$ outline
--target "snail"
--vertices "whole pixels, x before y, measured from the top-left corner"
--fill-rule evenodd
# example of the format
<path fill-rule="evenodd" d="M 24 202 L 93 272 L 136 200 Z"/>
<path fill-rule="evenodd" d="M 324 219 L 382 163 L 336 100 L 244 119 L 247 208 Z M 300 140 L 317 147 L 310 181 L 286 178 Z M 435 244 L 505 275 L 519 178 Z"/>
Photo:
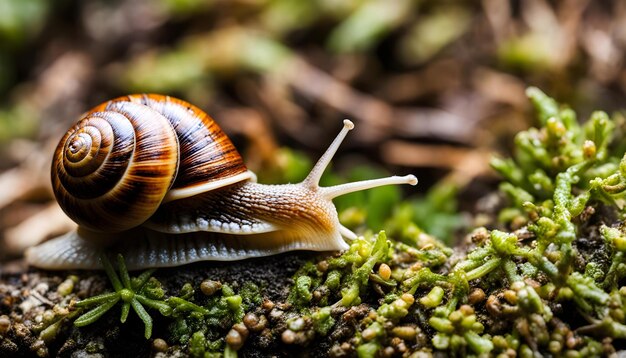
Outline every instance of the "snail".
<path fill-rule="evenodd" d="M 346 135 L 354 126 L 350 120 L 344 120 L 341 131 L 304 180 L 298 184 L 267 185 L 257 183 L 255 174 L 248 170 L 233 144 L 211 117 L 198 108 L 182 100 L 167 96 L 151 94 L 138 94 L 120 97 L 98 105 L 85 114 L 62 138 L 54 154 L 51 175 L 55 197 L 66 214 L 79 225 L 76 230 L 28 249 L 26 253 L 27 262 L 34 266 L 47 269 L 100 269 L 99 253 L 103 252 L 124 254 L 129 269 L 176 266 L 203 260 L 229 261 L 270 255 L 292 250 L 332 251 L 348 249 L 347 241 L 357 237 L 352 231 L 340 224 L 332 199 L 348 193 L 390 184 L 418 184 L 415 175 L 394 176 L 327 187 L 319 187 L 319 179 Z"/>

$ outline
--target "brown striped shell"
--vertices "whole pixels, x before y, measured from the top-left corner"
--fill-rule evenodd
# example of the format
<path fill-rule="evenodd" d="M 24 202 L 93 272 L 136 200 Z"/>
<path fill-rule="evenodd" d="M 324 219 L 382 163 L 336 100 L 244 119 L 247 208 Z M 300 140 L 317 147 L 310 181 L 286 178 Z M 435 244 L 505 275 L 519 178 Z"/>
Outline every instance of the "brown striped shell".
<path fill-rule="evenodd" d="M 55 152 L 52 167 L 52 182 L 55 195 L 60 205 L 67 215 L 84 228 L 104 232 L 118 232 L 138 226 L 147 220 L 157 209 L 162 202 L 192 196 L 202 192 L 252 178 L 253 174 L 247 171 L 242 159 L 232 143 L 211 117 L 198 108 L 184 101 L 166 96 L 151 94 L 139 94 L 120 97 L 103 103 L 90 110 L 64 135 Z"/>

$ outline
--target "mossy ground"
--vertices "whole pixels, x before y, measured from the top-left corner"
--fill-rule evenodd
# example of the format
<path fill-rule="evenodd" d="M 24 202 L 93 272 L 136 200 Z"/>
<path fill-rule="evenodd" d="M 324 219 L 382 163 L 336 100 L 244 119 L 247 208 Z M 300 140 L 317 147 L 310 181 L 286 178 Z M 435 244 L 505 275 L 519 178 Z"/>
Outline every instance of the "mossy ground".
<path fill-rule="evenodd" d="M 576 357 L 612 355 L 623 348 L 626 335 L 626 227 L 624 223 L 626 184 L 626 158 L 623 137 L 626 127 L 624 116 L 596 112 L 581 125 L 572 110 L 563 107 L 537 89 L 527 90 L 539 116 L 539 126 L 517 134 L 513 158 L 492 160 L 492 167 L 504 177 L 495 195 L 462 226 L 455 199 L 458 188 L 437 184 L 422 201 L 400 202 L 398 193 L 372 194 L 338 203 L 342 222 L 349 226 L 384 227 L 386 232 L 363 231 L 346 252 L 332 254 L 297 252 L 260 259 L 228 263 L 205 262 L 143 274 L 143 279 L 130 278 L 120 263 L 118 279 L 111 268 L 106 275 L 91 272 L 61 273 L 38 271 L 6 276 L 0 286 L 0 353 L 13 355 L 106 356 L 303 356 L 416 357 L 433 355 L 527 357 L 546 355 Z M 438 238 L 458 237 L 453 249 Z M 109 279 L 116 292 L 101 294 L 109 290 Z M 145 312 L 143 306 L 157 308 Z M 129 314 L 131 305 L 137 315 Z"/>
<path fill-rule="evenodd" d="M 77 297 L 84 298 L 93 296 L 106 290 L 110 290 L 107 278 L 101 272 L 54 272 L 31 270 L 24 273 L 3 275 L 0 287 L 0 315 L 5 314 L 11 316 L 12 328 L 8 333 L 1 336 L 0 355 L 23 356 L 38 356 L 39 330 L 35 329 L 38 320 L 43 320 L 44 313 L 54 307 L 50 304 L 69 303 L 57 291 L 60 284 L 64 282 L 69 275 L 75 275 L 78 280 L 73 291 Z M 247 282 L 253 282 L 260 287 L 263 297 L 274 302 L 284 302 L 292 283 L 291 277 L 305 262 L 316 255 L 311 253 L 302 252 L 284 254 L 269 258 L 256 259 L 230 263 L 218 263 L 206 262 L 193 264 L 180 268 L 162 269 L 157 271 L 154 276 L 161 282 L 164 290 L 169 295 L 178 295 L 185 283 L 199 283 L 209 278 L 215 280 L 228 283 L 237 291 Z M 77 353 L 101 354 L 105 356 L 148 356 L 156 353 L 151 346 L 151 340 L 146 340 L 143 336 L 143 324 L 138 317 L 130 315 L 126 324 L 119 324 L 119 307 L 114 307 L 95 324 L 80 328 L 74 327 L 69 320 L 49 344 L 45 344 L 48 356 L 70 356 Z M 260 337 L 253 336 L 241 352 L 245 355 L 258 356 L 266 356 L 275 352 L 277 345 L 262 345 Z M 155 321 L 152 338 L 162 338 L 168 340 L 170 319 L 153 314 Z M 201 299 L 203 295 L 198 286 L 194 295 Z M 225 335 L 230 327 L 226 327 L 221 334 Z"/>

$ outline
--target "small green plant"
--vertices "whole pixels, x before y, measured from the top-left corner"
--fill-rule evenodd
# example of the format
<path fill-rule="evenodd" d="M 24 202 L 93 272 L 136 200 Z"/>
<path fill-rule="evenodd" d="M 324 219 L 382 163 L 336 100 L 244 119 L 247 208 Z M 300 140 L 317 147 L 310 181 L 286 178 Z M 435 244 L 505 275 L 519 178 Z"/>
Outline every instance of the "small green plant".
<path fill-rule="evenodd" d="M 150 294 L 149 290 L 144 291 L 146 284 L 155 270 L 153 269 L 145 271 L 137 277 L 131 280 L 122 255 L 118 254 L 117 258 L 120 276 L 118 276 L 107 257 L 105 255 L 101 255 L 100 259 L 107 275 L 115 291 L 110 293 L 105 293 L 79 301 L 76 306 L 82 309 L 97 306 L 79 317 L 74 321 L 74 325 L 80 327 L 94 323 L 105 313 L 122 300 L 121 315 L 120 320 L 123 324 L 128 317 L 131 307 L 145 324 L 145 330 L 144 335 L 147 340 L 152 335 L 153 321 L 151 317 L 144 307 L 145 306 L 156 309 L 164 316 L 169 316 L 172 312 L 172 308 L 163 301 L 148 297 Z"/>

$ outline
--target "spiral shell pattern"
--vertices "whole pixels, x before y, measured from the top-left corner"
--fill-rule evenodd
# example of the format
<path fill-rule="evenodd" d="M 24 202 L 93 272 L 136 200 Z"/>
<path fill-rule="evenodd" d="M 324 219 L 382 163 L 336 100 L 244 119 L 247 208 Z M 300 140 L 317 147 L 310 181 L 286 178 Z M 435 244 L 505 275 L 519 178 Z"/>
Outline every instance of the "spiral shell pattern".
<path fill-rule="evenodd" d="M 138 226 L 147 220 L 158 208 L 167 193 L 186 192 L 196 193 L 207 188 L 219 188 L 221 183 L 247 179 L 249 175 L 241 157 L 230 140 L 210 116 L 196 107 L 184 101 L 167 96 L 151 94 L 139 94 L 120 97 L 103 103 L 95 107 L 67 132 L 56 149 L 52 167 L 52 183 L 57 200 L 67 215 L 84 228 L 101 232 L 119 232 Z M 178 198 L 186 197 L 182 193 Z"/>
<path fill-rule="evenodd" d="M 112 232 L 122 231 L 139 225 L 145 221 L 155 212 L 174 180 L 178 166 L 179 151 L 176 134 L 165 117 L 148 107 L 129 102 L 104 110 L 98 107 L 88 113 L 64 135 L 55 152 L 52 168 L 52 181 L 54 192 L 58 202 L 67 215 L 81 226 L 90 230 Z"/>

